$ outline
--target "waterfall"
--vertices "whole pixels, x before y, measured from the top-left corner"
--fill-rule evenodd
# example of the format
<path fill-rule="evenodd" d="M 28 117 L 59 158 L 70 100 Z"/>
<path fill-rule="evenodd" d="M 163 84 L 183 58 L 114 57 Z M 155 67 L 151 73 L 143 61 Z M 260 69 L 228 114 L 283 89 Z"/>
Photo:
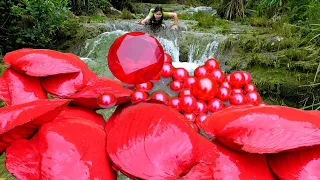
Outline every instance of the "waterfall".
<path fill-rule="evenodd" d="M 223 38 L 220 36 L 212 34 L 207 34 L 195 32 L 187 32 L 181 31 L 182 35 L 186 37 L 181 39 L 176 35 L 170 35 L 165 37 L 159 36 L 153 36 L 158 40 L 162 46 L 164 50 L 164 52 L 169 54 L 172 57 L 173 65 L 175 68 L 182 67 L 186 69 L 190 72 L 193 72 L 198 66 L 203 65 L 206 60 L 212 57 L 217 57 L 219 43 Z M 92 39 L 88 39 L 85 45 L 82 49 L 80 55 L 81 59 L 92 69 L 100 75 L 113 77 L 109 70 L 107 66 L 107 62 L 106 57 L 110 47 L 115 40 L 115 39 L 128 32 L 124 30 L 114 30 L 116 31 L 105 32 Z M 188 48 L 184 52 L 187 59 L 180 60 L 181 51 L 180 50 L 179 44 L 182 44 Z"/>

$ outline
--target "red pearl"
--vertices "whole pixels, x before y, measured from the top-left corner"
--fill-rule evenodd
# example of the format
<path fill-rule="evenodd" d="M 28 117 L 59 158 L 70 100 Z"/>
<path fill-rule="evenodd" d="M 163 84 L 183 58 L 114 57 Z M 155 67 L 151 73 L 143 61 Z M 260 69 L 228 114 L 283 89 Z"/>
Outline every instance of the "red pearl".
<path fill-rule="evenodd" d="M 161 73 L 161 76 L 165 78 L 168 78 L 172 76 L 174 71 L 174 67 L 170 64 L 169 63 L 165 63 L 163 66 Z"/>
<path fill-rule="evenodd" d="M 253 91 L 251 92 L 250 92 L 246 94 L 246 98 L 248 103 L 254 105 L 259 105 L 260 103 L 260 96 L 258 92 L 254 91 Z"/>
<path fill-rule="evenodd" d="M 151 80 L 156 77 L 161 70 L 164 63 L 164 51 L 162 46 L 157 39 L 150 35 L 146 33 L 142 32 L 130 32 L 123 35 L 116 39 L 110 47 L 107 57 L 108 61 L 108 66 L 113 75 L 118 79 L 123 82 L 130 84 L 138 84 L 146 82 Z M 136 48 L 133 52 L 131 47 L 142 47 L 140 48 Z"/>
<path fill-rule="evenodd" d="M 242 105 L 246 103 L 246 99 L 245 95 L 241 94 L 235 94 L 231 96 L 230 99 L 230 103 L 234 105 Z"/>
<path fill-rule="evenodd" d="M 195 121 L 196 117 L 196 115 L 192 112 L 190 113 L 184 113 L 184 115 L 187 119 L 188 121 L 193 122 Z"/>
<path fill-rule="evenodd" d="M 209 115 L 204 113 L 200 113 L 202 114 L 198 114 L 195 120 L 195 122 L 198 126 L 202 128 L 202 125 L 205 120 L 206 120 Z"/>
<path fill-rule="evenodd" d="M 227 87 L 225 88 L 231 89 L 232 87 L 229 82 L 225 81 L 221 83 L 220 86 L 221 87 Z M 230 76 L 229 75 L 229 77 L 230 77 Z"/>
<path fill-rule="evenodd" d="M 109 108 L 113 107 L 116 103 L 117 99 L 116 98 L 113 94 L 109 93 L 104 93 L 100 95 L 97 100 L 97 104 L 102 108 Z"/>
<path fill-rule="evenodd" d="M 188 123 L 193 130 L 198 133 L 199 131 L 199 130 L 198 126 L 194 123 L 190 121 L 188 121 Z"/>
<path fill-rule="evenodd" d="M 244 94 L 243 89 L 241 88 L 234 88 L 231 90 L 231 94 Z"/>
<path fill-rule="evenodd" d="M 212 74 L 213 79 L 219 84 L 223 82 L 225 78 L 225 76 L 222 70 L 218 69 L 214 69 L 216 70 L 213 70 L 211 74 Z"/>
<path fill-rule="evenodd" d="M 194 83 L 196 82 L 197 78 L 193 76 L 188 76 L 190 77 L 185 78 L 184 83 L 184 88 L 191 88 Z"/>
<path fill-rule="evenodd" d="M 168 97 L 166 93 L 162 92 L 156 92 L 152 95 L 151 99 L 163 102 L 165 105 L 168 101 Z"/>
<path fill-rule="evenodd" d="M 255 85 L 253 84 L 246 84 L 244 87 L 244 89 L 246 93 L 250 92 L 255 91 L 257 90 Z"/>
<path fill-rule="evenodd" d="M 182 97 L 188 95 L 194 96 L 194 95 L 191 90 L 192 89 L 183 89 L 183 90 L 179 92 L 179 97 Z"/>
<path fill-rule="evenodd" d="M 135 86 L 136 90 L 144 91 L 149 92 L 153 87 L 153 86 L 152 82 L 145 82 L 147 83 L 138 84 Z"/>
<path fill-rule="evenodd" d="M 238 72 L 233 72 L 230 77 L 230 84 L 236 88 L 240 88 L 241 86 L 245 84 L 245 78 L 243 74 L 244 73 Z"/>
<path fill-rule="evenodd" d="M 207 113 L 208 109 L 207 104 L 203 101 L 202 100 L 198 100 L 197 103 L 196 107 L 195 107 L 194 111 L 196 114 Z"/>
<path fill-rule="evenodd" d="M 215 99 L 211 99 L 208 103 L 207 106 L 208 104 L 208 110 L 213 113 L 221 110 L 224 109 L 224 105 L 222 101 L 219 99 L 213 98 Z"/>
<path fill-rule="evenodd" d="M 195 108 L 197 104 L 197 100 L 192 96 L 188 96 L 190 95 L 181 97 L 180 102 L 180 107 L 185 113 L 189 113 L 193 111 Z"/>
<path fill-rule="evenodd" d="M 168 106 L 169 106 L 177 110 L 178 111 L 182 110 L 181 109 L 179 105 L 180 103 L 180 98 L 176 97 L 171 98 L 168 102 Z"/>
<path fill-rule="evenodd" d="M 144 92 L 146 91 L 141 91 L 140 90 L 133 92 L 131 95 L 131 101 L 134 103 L 142 102 L 147 101 L 149 97 L 148 93 Z"/>
<path fill-rule="evenodd" d="M 210 71 L 214 71 L 212 70 L 217 69 L 221 66 L 219 66 L 219 62 L 215 59 L 213 58 L 208 59 L 205 63 L 205 65 L 209 70 Z"/>
<path fill-rule="evenodd" d="M 231 75 L 229 74 L 225 77 L 225 81 L 229 83 L 230 83 L 230 79 Z"/>
<path fill-rule="evenodd" d="M 183 81 L 185 78 L 189 76 L 188 71 L 186 69 L 182 68 L 176 68 L 174 72 L 173 73 L 173 80 L 179 80 Z"/>
<path fill-rule="evenodd" d="M 250 73 L 246 71 L 242 71 L 242 73 L 244 76 L 245 80 L 245 84 L 247 84 L 251 83 L 252 78 Z"/>
<path fill-rule="evenodd" d="M 177 81 L 172 81 L 170 84 L 170 89 L 174 91 L 178 91 L 182 90 L 183 86 L 183 83 L 180 81 L 175 80 Z"/>
<path fill-rule="evenodd" d="M 258 106 L 266 106 L 268 105 L 264 102 L 260 102 Z"/>
<path fill-rule="evenodd" d="M 223 101 L 228 101 L 230 98 L 231 94 L 231 90 L 228 88 L 224 87 L 220 87 L 218 90 L 217 97 L 218 98 Z"/>
<path fill-rule="evenodd" d="M 214 98 L 217 93 L 218 89 L 217 84 L 213 78 L 209 77 L 199 77 L 196 82 L 193 86 L 193 92 L 195 95 L 197 97 L 202 100 L 208 100 Z"/>
<path fill-rule="evenodd" d="M 201 77 L 209 75 L 209 70 L 204 66 L 201 66 L 197 67 L 194 71 L 194 76 L 197 77 Z"/>
<path fill-rule="evenodd" d="M 170 55 L 166 53 L 164 53 L 164 63 L 168 63 L 171 64 L 172 63 L 172 59 Z"/>

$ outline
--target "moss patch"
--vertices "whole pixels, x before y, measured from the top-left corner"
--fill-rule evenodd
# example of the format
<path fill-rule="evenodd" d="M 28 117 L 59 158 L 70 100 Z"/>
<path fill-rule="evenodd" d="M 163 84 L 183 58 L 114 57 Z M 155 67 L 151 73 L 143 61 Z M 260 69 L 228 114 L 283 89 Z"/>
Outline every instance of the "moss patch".
<path fill-rule="evenodd" d="M 280 68 L 278 69 L 267 69 L 256 66 L 246 70 L 252 74 L 253 81 L 262 97 L 266 99 L 271 99 L 278 104 L 286 104 L 286 105 L 300 108 L 304 106 L 312 104 L 315 102 L 319 102 L 319 97 L 320 93 L 318 90 L 319 86 L 313 86 L 310 84 L 315 84 L 320 82 L 319 80 L 314 83 L 313 81 L 315 75 L 310 73 L 299 73 Z"/>

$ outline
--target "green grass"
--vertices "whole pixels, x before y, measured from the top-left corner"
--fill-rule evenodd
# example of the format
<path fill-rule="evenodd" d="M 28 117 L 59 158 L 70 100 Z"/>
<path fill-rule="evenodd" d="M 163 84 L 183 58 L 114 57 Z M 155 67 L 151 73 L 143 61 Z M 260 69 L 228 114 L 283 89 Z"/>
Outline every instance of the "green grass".
<path fill-rule="evenodd" d="M 125 8 L 122 10 L 122 13 L 121 18 L 124 19 L 134 19 L 134 17 L 131 13 L 130 11 Z"/>

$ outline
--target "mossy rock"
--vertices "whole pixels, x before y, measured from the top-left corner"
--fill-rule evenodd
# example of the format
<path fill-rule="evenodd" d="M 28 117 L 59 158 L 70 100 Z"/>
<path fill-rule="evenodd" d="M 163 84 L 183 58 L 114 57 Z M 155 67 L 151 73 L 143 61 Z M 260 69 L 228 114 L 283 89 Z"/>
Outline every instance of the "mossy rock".
<path fill-rule="evenodd" d="M 107 27 L 105 23 L 88 23 L 90 24 L 84 23 L 73 39 L 70 41 L 68 41 L 62 45 L 60 49 L 66 49 L 66 51 L 73 52 L 74 52 L 81 48 L 86 40 L 89 39 L 96 37 L 100 34 L 104 32 L 106 32 L 110 30 L 108 26 Z"/>
<path fill-rule="evenodd" d="M 179 61 L 182 62 L 186 62 L 188 61 L 189 47 L 187 45 L 183 44 L 181 44 L 179 48 Z"/>
<path fill-rule="evenodd" d="M 314 74 L 306 73 L 299 73 L 287 70 L 283 68 L 275 69 L 277 68 L 271 68 L 267 69 L 256 66 L 246 70 L 251 73 L 253 79 L 253 83 L 257 86 L 257 90 L 258 90 L 262 97 L 267 98 L 273 97 L 274 98 L 283 100 L 288 105 L 300 108 L 305 105 L 311 104 L 315 101 L 319 101 L 320 93 L 318 90 L 319 86 L 313 86 L 310 84 L 315 84 L 320 82 L 320 79 L 313 83 L 314 78 Z"/>

